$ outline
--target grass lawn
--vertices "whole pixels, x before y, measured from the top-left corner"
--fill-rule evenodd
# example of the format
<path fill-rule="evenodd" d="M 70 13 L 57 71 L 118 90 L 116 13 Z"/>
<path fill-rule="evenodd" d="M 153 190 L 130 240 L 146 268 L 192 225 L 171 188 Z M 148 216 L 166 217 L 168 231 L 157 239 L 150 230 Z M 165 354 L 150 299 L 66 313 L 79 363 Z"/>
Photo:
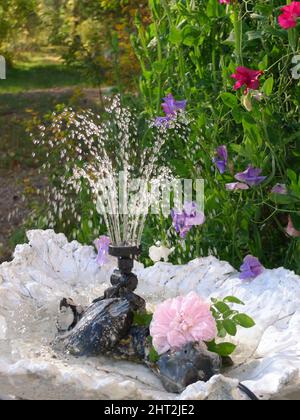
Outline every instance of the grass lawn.
<path fill-rule="evenodd" d="M 5 93 L 17 93 L 31 90 L 35 90 L 78 86 L 83 87 L 92 87 L 85 79 L 79 68 L 68 67 L 57 57 L 46 54 L 33 56 L 24 55 L 21 60 L 15 62 L 13 67 L 8 67 L 7 70 L 6 80 L 0 80 L 0 94 Z"/>

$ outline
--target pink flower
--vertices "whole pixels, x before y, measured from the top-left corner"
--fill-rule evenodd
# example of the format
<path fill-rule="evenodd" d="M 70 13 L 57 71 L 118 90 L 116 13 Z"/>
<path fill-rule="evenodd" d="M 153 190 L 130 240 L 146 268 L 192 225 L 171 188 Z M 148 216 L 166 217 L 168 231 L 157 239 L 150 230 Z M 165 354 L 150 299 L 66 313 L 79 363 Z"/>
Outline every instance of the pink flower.
<path fill-rule="evenodd" d="M 230 4 L 231 0 L 219 0 L 219 3 L 222 4 Z"/>
<path fill-rule="evenodd" d="M 235 182 L 233 183 L 229 183 L 225 185 L 226 190 L 231 191 L 244 190 L 248 190 L 250 188 L 247 184 L 239 182 Z"/>
<path fill-rule="evenodd" d="M 296 230 L 293 224 L 291 216 L 289 216 L 289 220 L 288 225 L 286 229 L 287 234 L 292 237 L 300 237 L 300 231 Z"/>
<path fill-rule="evenodd" d="M 300 2 L 296 1 L 294 1 L 290 4 L 285 6 L 281 9 L 282 13 L 279 17 L 278 20 L 280 26 L 285 29 L 290 29 L 296 27 L 297 23 L 297 19 L 300 18 Z"/>
<path fill-rule="evenodd" d="M 259 78 L 263 73 L 263 71 L 256 70 L 252 70 L 248 68 L 244 67 L 237 67 L 236 72 L 230 76 L 238 81 L 236 83 L 234 86 L 234 90 L 238 90 L 244 86 L 246 86 L 244 93 L 247 94 L 249 90 L 258 90 L 259 88 Z"/>
<path fill-rule="evenodd" d="M 178 349 L 182 348 L 186 344 L 192 342 L 210 342 L 217 336 L 217 329 L 216 322 L 210 310 L 210 305 L 202 300 L 194 291 L 185 296 L 180 296 L 176 298 L 167 300 L 158 306 L 154 314 L 150 329 L 150 333 L 153 339 L 153 343 L 154 347 L 159 354 L 162 354 L 173 348 Z"/>

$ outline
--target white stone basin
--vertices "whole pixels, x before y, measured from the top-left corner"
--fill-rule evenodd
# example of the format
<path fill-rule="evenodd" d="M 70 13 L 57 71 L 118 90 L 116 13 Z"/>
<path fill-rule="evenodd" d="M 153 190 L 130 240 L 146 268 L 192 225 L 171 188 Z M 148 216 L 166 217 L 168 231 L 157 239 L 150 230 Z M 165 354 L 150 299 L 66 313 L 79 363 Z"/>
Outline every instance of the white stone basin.
<path fill-rule="evenodd" d="M 93 299 L 100 296 L 108 285 L 111 272 L 116 266 L 113 258 L 102 270 L 96 265 L 93 247 L 82 246 L 76 242 L 69 243 L 64 235 L 48 231 L 32 231 L 28 233 L 29 244 L 16 247 L 14 261 L 0 265 L 0 396 L 10 394 L 29 399 L 236 399 L 243 398 L 237 389 L 239 380 L 262 399 L 283 398 L 288 395 L 300 398 L 300 277 L 285 269 L 267 270 L 253 282 L 242 282 L 235 271 L 229 264 L 212 257 L 195 260 L 184 266 L 174 266 L 163 262 L 147 269 L 137 263 L 136 268 L 140 281 L 138 293 L 148 301 L 151 307 L 162 300 L 195 290 L 204 298 L 235 295 L 247 304 L 243 310 L 255 319 L 257 326 L 250 330 L 240 330 L 235 340 L 239 346 L 238 352 L 234 355 L 235 367 L 206 383 L 199 382 L 189 387 L 180 395 L 166 393 L 159 380 L 146 367 L 103 357 L 86 359 L 64 358 L 54 353 L 49 345 L 56 332 L 55 324 L 58 305 L 61 297 L 71 297 L 78 303 L 87 304 Z"/>

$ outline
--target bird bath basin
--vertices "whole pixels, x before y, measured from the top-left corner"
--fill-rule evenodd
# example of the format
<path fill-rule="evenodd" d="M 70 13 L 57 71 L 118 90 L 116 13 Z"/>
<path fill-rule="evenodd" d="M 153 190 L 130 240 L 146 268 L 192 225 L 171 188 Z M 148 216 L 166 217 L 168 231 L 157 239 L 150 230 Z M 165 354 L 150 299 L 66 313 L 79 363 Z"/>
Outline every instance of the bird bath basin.
<path fill-rule="evenodd" d="M 245 399 L 237 388 L 240 381 L 262 399 L 300 398 L 299 384 L 300 380 L 300 277 L 282 268 L 266 271 L 252 282 L 242 282 L 233 268 L 229 264 L 212 257 L 195 260 L 184 266 L 174 266 L 163 262 L 147 269 L 136 262 L 135 271 L 139 278 L 138 294 L 145 298 L 150 308 L 163 300 L 193 291 L 205 298 L 233 295 L 245 302 L 245 311 L 256 320 L 256 326 L 250 330 L 240 330 L 235 339 L 239 349 L 233 358 L 236 364 L 221 375 L 213 377 L 208 383 L 199 382 L 190 386 L 180 395 L 167 393 L 158 378 L 145 366 L 104 357 L 88 358 L 63 357 L 53 351 L 50 345 L 56 334 L 56 320 L 58 303 L 62 297 L 70 297 L 79 304 L 85 305 L 101 295 L 108 286 L 110 277 L 115 267 L 115 258 L 111 259 L 101 270 L 95 262 L 95 253 L 92 247 L 82 246 L 76 242 L 69 243 L 64 235 L 48 231 L 29 231 L 28 236 L 29 244 L 16 247 L 14 261 L 0 265 L 0 396 L 10 394 L 27 399 L 231 399 Z"/>

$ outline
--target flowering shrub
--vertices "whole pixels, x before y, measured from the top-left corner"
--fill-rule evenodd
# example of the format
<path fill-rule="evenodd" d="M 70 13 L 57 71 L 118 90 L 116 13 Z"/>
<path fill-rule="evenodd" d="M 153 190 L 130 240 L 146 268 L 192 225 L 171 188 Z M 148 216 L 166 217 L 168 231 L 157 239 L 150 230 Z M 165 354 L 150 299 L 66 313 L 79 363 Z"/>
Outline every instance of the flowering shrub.
<path fill-rule="evenodd" d="M 287 0 L 249 0 L 245 1 L 229 0 L 195 0 L 180 1 L 150 0 L 149 4 L 152 14 L 152 23 L 145 28 L 137 19 L 138 35 L 132 39 L 142 70 L 140 85 L 145 107 L 151 118 L 161 117 L 161 99 L 171 93 L 173 98 L 186 100 L 186 111 L 191 121 L 189 137 L 186 142 L 178 142 L 168 157 L 173 170 L 181 178 L 203 178 L 205 182 L 205 207 L 206 221 L 203 226 L 194 228 L 182 235 L 170 230 L 171 220 L 154 221 L 146 227 L 144 242 L 148 243 L 150 237 L 161 241 L 167 246 L 175 246 L 175 250 L 171 256 L 173 262 L 183 263 L 195 257 L 211 254 L 231 262 L 238 269 L 247 255 L 258 258 L 263 266 L 271 268 L 282 265 L 300 272 L 300 242 L 298 234 L 300 230 L 300 152 L 300 84 L 293 71 L 295 57 L 300 54 L 299 43 L 300 2 Z M 184 242 L 180 236 L 185 236 Z"/>

